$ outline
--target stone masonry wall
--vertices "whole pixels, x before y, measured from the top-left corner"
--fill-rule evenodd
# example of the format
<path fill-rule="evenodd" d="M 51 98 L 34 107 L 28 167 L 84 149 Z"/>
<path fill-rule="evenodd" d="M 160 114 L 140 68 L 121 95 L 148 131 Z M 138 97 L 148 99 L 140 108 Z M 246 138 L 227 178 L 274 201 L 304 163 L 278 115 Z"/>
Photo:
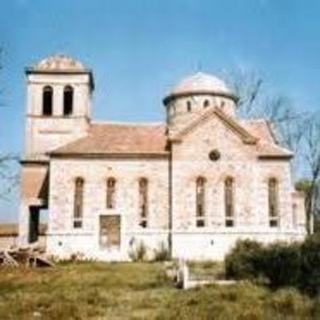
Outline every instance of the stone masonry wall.
<path fill-rule="evenodd" d="M 32 74 L 28 76 L 28 88 L 27 111 L 25 153 L 25 157 L 33 159 L 38 158 L 45 158 L 45 153 L 86 135 L 88 129 L 91 110 L 91 95 L 89 83 L 90 81 L 88 74 L 76 74 L 72 75 L 60 74 Z M 42 98 L 43 88 L 48 85 L 52 87 L 53 91 L 53 114 L 50 116 L 43 116 L 42 111 Z M 73 110 L 72 115 L 66 116 L 63 115 L 63 93 L 66 85 L 73 87 Z"/>
<path fill-rule="evenodd" d="M 218 119 L 214 117 L 211 120 L 195 129 L 184 137 L 182 142 L 173 144 L 173 230 L 174 236 L 173 246 L 174 256 L 186 256 L 196 258 L 213 258 L 222 259 L 224 254 L 228 251 L 238 238 L 245 237 L 253 237 L 259 240 L 266 241 L 299 239 L 303 238 L 305 231 L 294 224 L 293 215 L 292 185 L 289 161 L 278 160 L 266 161 L 258 160 L 254 146 L 244 144 L 238 136 L 228 128 Z M 271 176 L 279 180 L 279 204 L 280 226 L 276 228 L 269 227 L 268 206 L 268 180 Z M 224 188 L 224 179 L 229 176 L 234 177 L 235 219 L 235 227 L 225 227 Z M 198 176 L 206 177 L 206 226 L 201 228 L 196 227 L 196 180 Z M 218 161 L 210 161 L 208 154 L 214 149 L 219 150 L 221 157 Z"/>
<path fill-rule="evenodd" d="M 76 252 L 82 252 L 88 257 L 103 259 L 116 260 L 128 259 L 128 253 L 132 244 L 136 241 L 144 241 L 149 248 L 159 248 L 162 241 L 167 243 L 168 221 L 168 161 L 152 159 L 134 159 L 130 160 L 112 159 L 107 160 L 91 159 L 74 160 L 52 159 L 50 169 L 49 227 L 47 244 L 48 248 L 48 253 L 60 256 L 66 256 Z M 119 214 L 121 218 L 121 246 L 119 251 L 104 249 L 99 248 L 99 215 Z M 149 183 L 149 228 L 143 228 L 139 226 L 138 204 L 138 182 L 141 177 L 147 178 Z M 84 191 L 83 229 L 73 229 L 74 184 L 76 177 L 82 177 L 84 181 Z M 106 209 L 106 180 L 109 176 L 116 179 L 116 192 L 115 209 Z"/>

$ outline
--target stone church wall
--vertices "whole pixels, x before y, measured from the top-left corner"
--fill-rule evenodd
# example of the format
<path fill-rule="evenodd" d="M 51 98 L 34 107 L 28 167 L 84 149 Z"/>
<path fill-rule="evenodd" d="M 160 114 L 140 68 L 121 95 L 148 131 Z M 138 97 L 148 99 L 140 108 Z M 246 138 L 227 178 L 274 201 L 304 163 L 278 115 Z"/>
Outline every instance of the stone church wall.
<path fill-rule="evenodd" d="M 150 248 L 150 255 L 154 249 L 158 249 L 163 241 L 167 245 L 168 234 L 168 160 L 154 159 L 129 159 L 125 160 L 117 159 L 112 160 L 92 159 L 65 160 L 61 159 L 55 159 L 51 160 L 50 173 L 49 226 L 47 242 L 47 253 L 63 257 L 67 257 L 74 253 L 84 254 L 88 258 L 107 260 L 128 260 L 128 253 L 134 245 L 142 241 Z M 121 243 L 120 250 L 104 249 L 99 248 L 99 215 L 121 215 Z M 73 229 L 74 182 L 77 177 L 83 177 L 84 183 L 83 229 Z M 138 202 L 139 197 L 138 190 L 138 182 L 141 177 L 147 178 L 149 182 L 149 207 L 148 228 L 139 227 Z M 109 176 L 116 179 L 116 190 L 115 209 L 106 209 L 106 181 Z"/>
<path fill-rule="evenodd" d="M 221 123 L 220 119 L 210 119 L 210 122 L 204 124 L 184 137 L 182 142 L 173 144 L 173 235 L 173 255 L 177 257 L 183 256 L 196 259 L 222 259 L 239 238 L 250 238 L 265 242 L 277 240 L 300 240 L 305 236 L 305 230 L 294 225 L 292 202 L 292 186 L 289 160 L 259 160 L 254 146 L 244 144 L 237 135 Z M 270 227 L 268 212 L 268 180 L 273 176 L 279 181 L 279 212 L 280 222 L 279 227 Z M 235 225 L 231 227 L 225 227 L 224 180 L 229 176 L 234 179 L 234 217 Z M 206 178 L 205 209 L 205 227 L 196 227 L 196 179 L 200 176 Z M 219 151 L 221 156 L 219 160 L 213 161 L 209 159 L 209 152 L 214 149 Z"/>

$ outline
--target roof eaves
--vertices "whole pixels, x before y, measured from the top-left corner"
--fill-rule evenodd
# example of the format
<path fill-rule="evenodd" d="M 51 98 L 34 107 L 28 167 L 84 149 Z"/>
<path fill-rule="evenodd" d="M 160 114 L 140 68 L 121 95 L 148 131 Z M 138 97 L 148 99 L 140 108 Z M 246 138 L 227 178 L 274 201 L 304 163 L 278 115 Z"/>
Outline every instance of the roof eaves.
<path fill-rule="evenodd" d="M 283 159 L 287 160 L 292 158 L 293 156 L 293 154 L 259 154 L 257 159 L 266 160 Z"/>
<path fill-rule="evenodd" d="M 33 74 L 88 74 L 89 76 L 90 83 L 90 87 L 93 91 L 95 87 L 95 85 L 94 78 L 92 69 L 90 69 L 86 68 L 77 70 L 75 69 L 51 70 L 45 70 L 39 69 L 35 67 L 26 67 L 25 69 L 25 73 L 26 75 Z"/>
<path fill-rule="evenodd" d="M 169 156 L 169 152 L 165 151 L 161 152 L 110 152 L 98 153 L 90 152 L 92 153 L 80 152 L 70 152 L 64 151 L 66 152 L 59 152 L 51 153 L 51 158 L 82 158 L 91 159 L 98 158 L 96 159 L 107 158 L 123 158 L 121 159 L 128 158 L 166 158 Z"/>

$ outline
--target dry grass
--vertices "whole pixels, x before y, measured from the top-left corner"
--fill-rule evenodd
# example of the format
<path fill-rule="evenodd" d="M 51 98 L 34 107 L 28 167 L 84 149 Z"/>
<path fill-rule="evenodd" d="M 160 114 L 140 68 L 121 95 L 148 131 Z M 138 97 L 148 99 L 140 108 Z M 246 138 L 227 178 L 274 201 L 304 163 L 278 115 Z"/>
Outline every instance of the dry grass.
<path fill-rule="evenodd" d="M 207 260 L 209 261 L 192 261 L 188 262 L 188 264 L 191 276 L 195 278 L 203 278 L 214 279 L 218 280 L 225 279 L 225 267 L 223 262 L 218 262 Z"/>
<path fill-rule="evenodd" d="M 273 293 L 266 289 L 249 284 L 241 284 L 230 287 L 218 287 L 214 286 L 186 291 L 182 291 L 173 287 L 171 282 L 165 277 L 163 264 L 157 263 L 124 263 L 114 264 L 92 263 L 63 264 L 51 269 L 0 269 L 0 319 L 99 319 L 189 319 L 273 319 L 299 320 L 308 319 L 319 319 L 320 314 L 319 305 L 310 299 L 291 289 L 283 290 Z"/>

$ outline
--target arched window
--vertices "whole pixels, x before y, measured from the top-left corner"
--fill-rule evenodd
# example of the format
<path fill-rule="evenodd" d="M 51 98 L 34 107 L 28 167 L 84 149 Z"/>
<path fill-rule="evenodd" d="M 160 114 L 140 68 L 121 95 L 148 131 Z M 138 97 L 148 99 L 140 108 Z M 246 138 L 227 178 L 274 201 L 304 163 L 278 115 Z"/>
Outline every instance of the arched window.
<path fill-rule="evenodd" d="M 52 115 L 53 103 L 53 91 L 52 87 L 48 86 L 47 86 L 43 88 L 42 99 L 42 112 L 44 116 L 50 116 Z"/>
<path fill-rule="evenodd" d="M 278 189 L 278 182 L 276 178 L 270 178 L 268 182 L 268 194 L 269 214 L 269 223 L 270 227 L 277 227 L 279 224 L 279 210 Z"/>
<path fill-rule="evenodd" d="M 234 179 L 231 177 L 227 177 L 225 180 L 224 186 L 225 192 L 225 223 L 226 227 L 233 227 L 234 225 Z"/>
<path fill-rule="evenodd" d="M 83 198 L 84 182 L 83 178 L 78 177 L 75 181 L 74 203 L 74 219 L 73 224 L 74 228 L 82 228 L 83 210 Z"/>
<path fill-rule="evenodd" d="M 115 208 L 115 204 L 116 186 L 116 180 L 113 178 L 108 178 L 107 181 L 107 196 L 106 200 L 107 208 L 109 209 L 113 209 Z"/>
<path fill-rule="evenodd" d="M 141 178 L 139 181 L 139 217 L 140 221 L 139 223 L 141 227 L 146 228 L 148 225 L 148 180 L 145 178 Z"/>
<path fill-rule="evenodd" d="M 209 100 L 206 99 L 203 103 L 203 107 L 206 108 L 210 105 L 210 104 Z"/>
<path fill-rule="evenodd" d="M 169 108 L 171 109 L 171 114 L 174 116 L 176 113 L 176 107 L 177 106 L 173 105 Z"/>
<path fill-rule="evenodd" d="M 172 122 L 172 120 L 176 113 L 176 106 L 173 104 L 172 104 L 168 106 L 169 110 L 168 108 L 168 113 L 167 117 L 168 119 L 168 123 L 171 124 Z"/>
<path fill-rule="evenodd" d="M 71 115 L 73 111 L 73 89 L 71 86 L 67 86 L 64 88 L 63 101 L 63 112 L 65 116 Z"/>
<path fill-rule="evenodd" d="M 187 111 L 190 112 L 191 112 L 192 106 L 191 105 L 191 101 L 187 101 Z"/>
<path fill-rule="evenodd" d="M 201 177 L 198 177 L 196 181 L 196 226 L 199 227 L 204 227 L 205 225 L 205 186 L 206 182 L 205 178 Z"/>

